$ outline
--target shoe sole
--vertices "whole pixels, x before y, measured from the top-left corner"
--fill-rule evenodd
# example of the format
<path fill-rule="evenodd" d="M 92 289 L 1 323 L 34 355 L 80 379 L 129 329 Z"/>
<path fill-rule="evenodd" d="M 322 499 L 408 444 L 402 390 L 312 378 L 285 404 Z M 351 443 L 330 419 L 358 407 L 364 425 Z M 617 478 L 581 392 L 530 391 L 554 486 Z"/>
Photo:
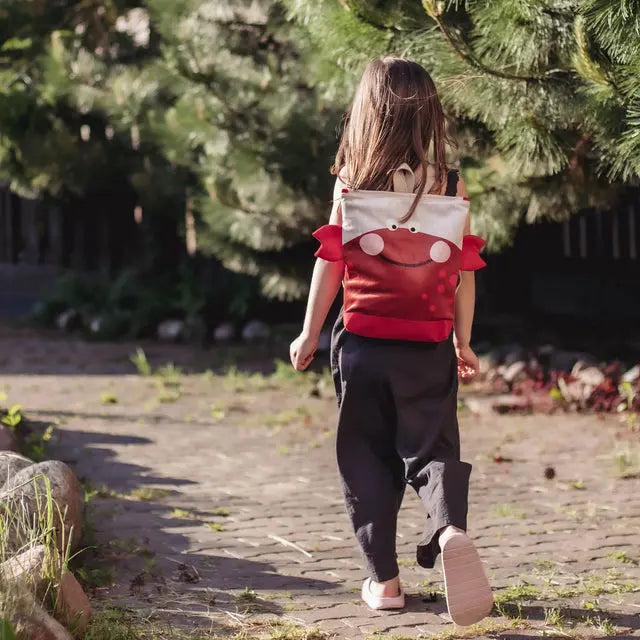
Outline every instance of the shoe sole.
<path fill-rule="evenodd" d="M 493 605 L 493 596 L 481 560 L 473 543 L 466 535 L 454 535 L 446 542 L 442 551 L 442 560 L 447 604 L 450 616 L 454 623 L 461 626 L 468 626 L 478 622 L 487 616 L 491 612 Z"/>

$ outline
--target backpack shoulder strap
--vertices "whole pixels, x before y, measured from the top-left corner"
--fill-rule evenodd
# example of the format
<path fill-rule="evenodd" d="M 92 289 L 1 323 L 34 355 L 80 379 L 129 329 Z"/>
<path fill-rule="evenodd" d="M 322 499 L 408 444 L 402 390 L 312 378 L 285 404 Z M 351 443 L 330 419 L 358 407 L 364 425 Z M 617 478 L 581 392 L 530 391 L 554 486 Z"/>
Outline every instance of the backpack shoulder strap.
<path fill-rule="evenodd" d="M 446 187 L 445 196 L 451 196 L 455 197 L 457 193 L 457 186 L 459 178 L 459 174 L 457 170 L 449 170 L 447 173 L 447 182 Z"/>
<path fill-rule="evenodd" d="M 393 184 L 394 192 L 413 192 L 415 185 L 415 176 L 413 171 L 407 163 L 403 163 L 393 171 Z"/>

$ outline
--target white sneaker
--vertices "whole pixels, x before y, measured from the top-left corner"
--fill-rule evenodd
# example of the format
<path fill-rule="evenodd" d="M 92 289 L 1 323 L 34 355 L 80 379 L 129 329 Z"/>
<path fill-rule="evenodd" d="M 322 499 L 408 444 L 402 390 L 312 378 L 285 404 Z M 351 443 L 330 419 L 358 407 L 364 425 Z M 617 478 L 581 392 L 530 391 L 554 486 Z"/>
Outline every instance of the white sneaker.
<path fill-rule="evenodd" d="M 405 606 L 405 596 L 401 585 L 399 585 L 399 596 L 386 597 L 375 595 L 371 590 L 371 578 L 367 578 L 362 585 L 362 599 L 370 608 L 375 610 L 400 609 Z"/>

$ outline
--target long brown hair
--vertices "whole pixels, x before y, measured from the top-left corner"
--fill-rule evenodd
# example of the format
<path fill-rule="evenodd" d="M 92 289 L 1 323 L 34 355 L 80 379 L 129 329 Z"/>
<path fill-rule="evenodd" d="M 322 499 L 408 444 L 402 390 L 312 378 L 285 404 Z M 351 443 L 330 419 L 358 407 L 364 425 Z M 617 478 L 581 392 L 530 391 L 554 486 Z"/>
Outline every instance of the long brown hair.
<path fill-rule="evenodd" d="M 352 105 L 345 117 L 343 133 L 331 172 L 337 176 L 344 168 L 345 180 L 351 189 L 391 190 L 393 182 L 393 171 L 405 162 L 415 171 L 420 166 L 422 171 L 415 198 L 403 221 L 411 217 L 425 189 L 429 163 L 435 168 L 435 180 L 428 193 L 441 193 L 447 178 L 446 147 L 453 144 L 446 131 L 446 118 L 433 81 L 427 71 L 417 63 L 397 57 L 386 57 L 370 63 L 365 70 L 355 95 Z"/>

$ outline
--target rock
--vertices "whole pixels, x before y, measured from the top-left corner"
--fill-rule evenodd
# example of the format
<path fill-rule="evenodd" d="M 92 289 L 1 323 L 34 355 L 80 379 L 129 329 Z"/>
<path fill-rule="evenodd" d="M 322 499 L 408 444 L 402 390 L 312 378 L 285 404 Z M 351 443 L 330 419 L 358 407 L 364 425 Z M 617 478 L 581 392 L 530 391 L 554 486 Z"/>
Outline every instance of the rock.
<path fill-rule="evenodd" d="M 525 371 L 527 366 L 526 362 L 519 360 L 509 365 L 505 365 L 503 370 L 501 373 L 503 378 L 507 383 L 512 384 L 521 373 L 522 375 Z"/>
<path fill-rule="evenodd" d="M 56 319 L 56 325 L 60 330 L 69 331 L 81 327 L 81 321 L 80 317 L 78 313 L 75 309 L 67 309 L 67 310 L 59 314 Z"/>
<path fill-rule="evenodd" d="M 76 635 L 82 637 L 86 632 L 89 620 L 92 614 L 90 602 L 74 575 L 67 569 L 62 576 L 58 589 L 55 615 L 62 622 Z"/>
<path fill-rule="evenodd" d="M 44 545 L 39 545 L 8 559 L 0 565 L 0 579 L 4 582 L 27 581 L 30 577 L 33 581 L 33 584 L 39 585 L 44 563 L 47 556 L 47 551 Z"/>
<path fill-rule="evenodd" d="M 177 319 L 168 319 L 163 321 L 158 325 L 156 333 L 158 339 L 164 342 L 177 342 L 183 339 L 185 335 L 185 324 L 183 320 Z"/>
<path fill-rule="evenodd" d="M 269 338 L 271 333 L 270 327 L 264 322 L 257 320 L 252 320 L 243 327 L 242 334 L 242 339 L 247 342 L 265 340 Z"/>
<path fill-rule="evenodd" d="M 53 517 L 58 548 L 62 550 L 70 539 L 72 549 L 76 549 L 81 536 L 82 514 L 84 503 L 83 490 L 74 473 L 67 465 L 59 461 L 45 461 L 27 467 L 18 472 L 5 483 L 0 492 L 0 503 L 4 503 L 10 509 L 26 508 L 31 514 L 46 512 L 47 491 L 45 477 L 49 479 L 51 487 L 51 496 L 55 504 Z"/>
<path fill-rule="evenodd" d="M 14 433 L 8 426 L 4 424 L 0 424 L 0 452 L 9 451 L 13 452 L 17 452 L 19 448 L 16 437 Z M 0 481 L 3 481 L 1 476 Z"/>
<path fill-rule="evenodd" d="M 592 388 L 592 389 L 604 382 L 605 376 L 601 370 L 594 366 L 585 366 L 582 361 L 578 361 L 572 370 L 571 375 L 576 378 L 579 382 Z"/>
<path fill-rule="evenodd" d="M 640 377 L 640 365 L 636 365 L 622 375 L 622 381 L 632 383 L 637 381 Z"/>
<path fill-rule="evenodd" d="M 99 316 L 91 318 L 89 325 L 89 329 L 92 334 L 98 334 L 101 332 L 103 325 L 103 319 Z"/>
<path fill-rule="evenodd" d="M 579 361 L 583 362 L 582 366 L 594 366 L 598 364 L 598 362 L 592 355 L 581 352 L 574 351 L 554 350 L 549 357 L 549 368 L 552 370 L 570 373 Z"/>
<path fill-rule="evenodd" d="M 521 361 L 525 361 L 527 357 L 527 351 L 520 345 L 516 343 L 505 346 L 504 365 L 507 366 L 517 363 Z"/>
<path fill-rule="evenodd" d="M 525 412 L 531 411 L 531 402 L 529 398 L 525 396 L 519 396 L 511 394 L 504 394 L 493 398 L 492 405 L 492 409 L 498 413 Z"/>
<path fill-rule="evenodd" d="M 56 608 L 55 616 L 77 635 L 83 635 L 86 631 L 89 620 L 92 612 L 89 600 L 75 577 L 69 569 L 62 569 L 57 552 L 48 551 L 42 544 L 11 558 L 0 565 L 0 578 L 4 583 L 20 581 L 39 592 L 50 587 L 50 583 L 43 579 L 43 570 L 47 562 L 47 570 L 49 574 L 53 564 L 53 575 L 58 576 L 54 584 Z"/>
<path fill-rule="evenodd" d="M 0 487 L 4 485 L 11 476 L 25 468 L 33 464 L 33 461 L 11 450 L 2 450 L 0 453 Z"/>
<path fill-rule="evenodd" d="M 31 640 L 74 640 L 72 635 L 57 621 L 51 616 L 40 606 L 34 603 L 31 611 L 26 617 L 18 621 L 17 628 L 22 637 Z"/>
<path fill-rule="evenodd" d="M 326 330 L 321 332 L 319 338 L 317 347 L 317 351 L 322 353 L 323 352 L 329 352 L 331 345 L 331 331 Z"/>
<path fill-rule="evenodd" d="M 213 336 L 214 341 L 219 342 L 229 342 L 234 339 L 236 331 L 235 327 L 231 322 L 227 322 L 219 325 L 214 329 Z"/>

